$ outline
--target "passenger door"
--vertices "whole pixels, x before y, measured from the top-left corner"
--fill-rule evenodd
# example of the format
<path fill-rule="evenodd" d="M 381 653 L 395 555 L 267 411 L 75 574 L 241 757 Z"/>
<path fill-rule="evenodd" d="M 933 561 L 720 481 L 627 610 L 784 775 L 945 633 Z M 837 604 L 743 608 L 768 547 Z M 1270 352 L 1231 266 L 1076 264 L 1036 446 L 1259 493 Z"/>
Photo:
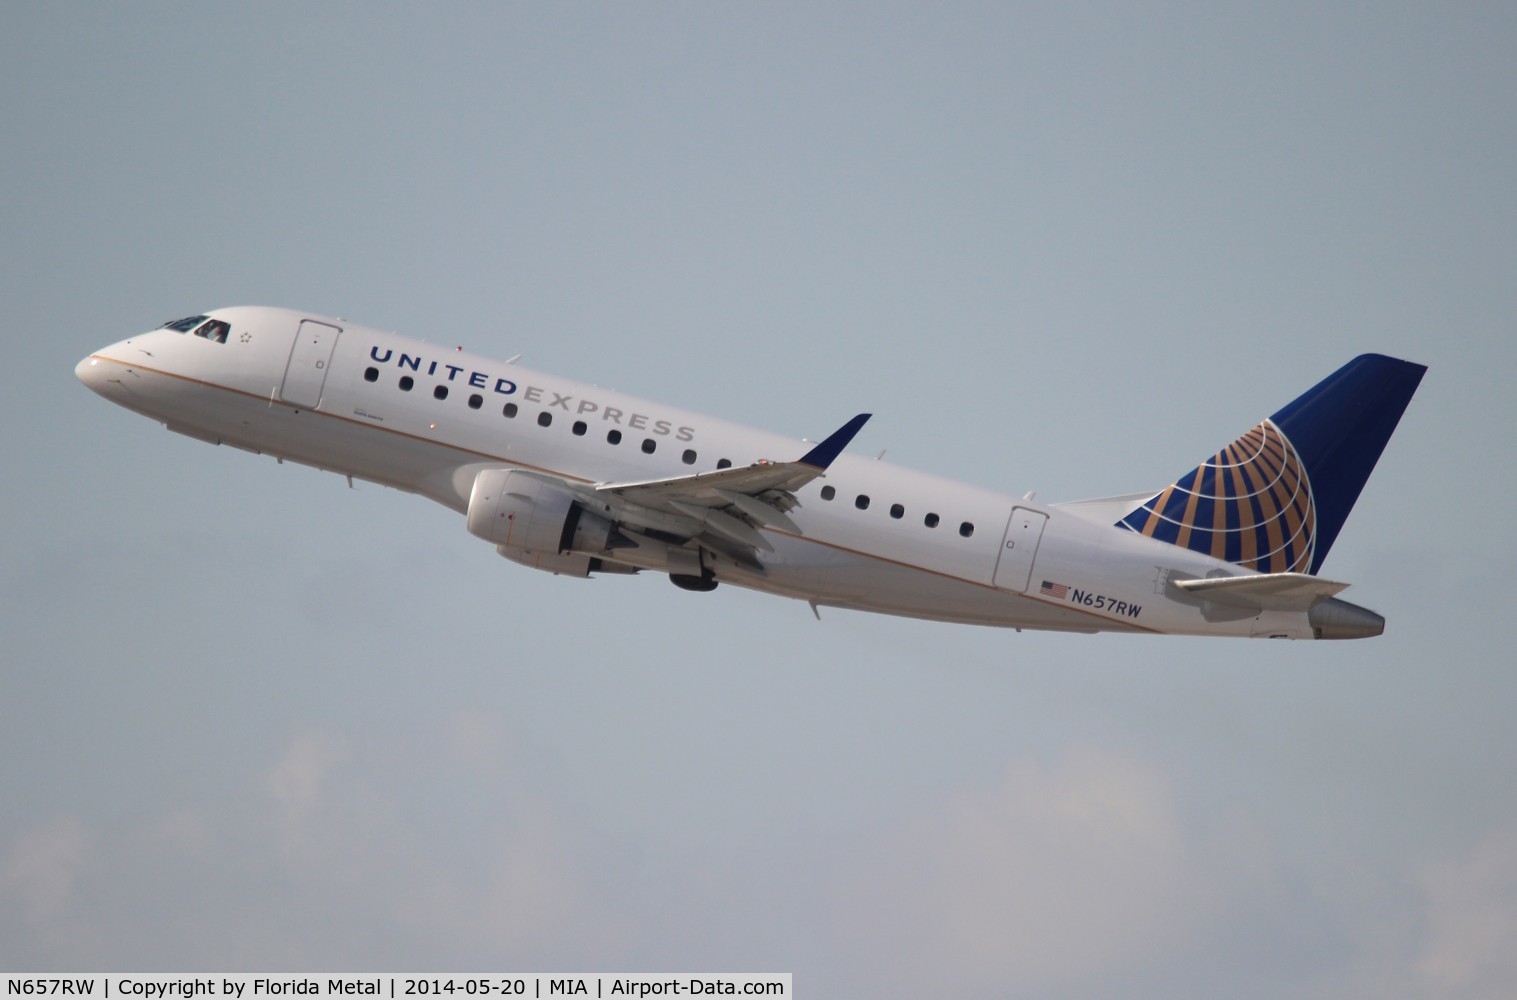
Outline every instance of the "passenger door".
<path fill-rule="evenodd" d="M 279 391 L 279 398 L 283 401 L 302 408 L 315 409 L 320 402 L 327 370 L 337 339 L 341 332 L 340 328 L 312 320 L 302 320 L 298 329 Z"/>

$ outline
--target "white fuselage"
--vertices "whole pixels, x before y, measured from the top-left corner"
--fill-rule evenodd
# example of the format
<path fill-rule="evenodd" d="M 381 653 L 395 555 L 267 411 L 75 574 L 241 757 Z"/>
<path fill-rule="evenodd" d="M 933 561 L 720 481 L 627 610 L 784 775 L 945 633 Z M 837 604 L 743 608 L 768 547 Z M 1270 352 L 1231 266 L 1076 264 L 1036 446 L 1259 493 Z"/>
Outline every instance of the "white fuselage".
<path fill-rule="evenodd" d="M 588 484 L 653 480 L 764 460 L 791 462 L 809 446 L 801 442 L 498 361 L 336 320 L 280 309 L 244 307 L 210 312 L 230 326 L 225 343 L 169 329 L 148 332 L 102 349 L 79 364 L 78 377 L 98 394 L 187 434 L 421 494 L 462 513 L 477 475 L 484 469 L 523 469 Z M 1033 629 L 1313 637 L 1305 612 L 1230 612 L 1175 591 L 1174 580 L 1236 575 L 1238 566 L 1113 527 L 1114 517 L 1035 503 L 846 453 L 796 493 L 795 532 L 767 526 L 761 567 L 728 561 L 715 569 L 719 581 L 832 606 L 939 620 Z"/>

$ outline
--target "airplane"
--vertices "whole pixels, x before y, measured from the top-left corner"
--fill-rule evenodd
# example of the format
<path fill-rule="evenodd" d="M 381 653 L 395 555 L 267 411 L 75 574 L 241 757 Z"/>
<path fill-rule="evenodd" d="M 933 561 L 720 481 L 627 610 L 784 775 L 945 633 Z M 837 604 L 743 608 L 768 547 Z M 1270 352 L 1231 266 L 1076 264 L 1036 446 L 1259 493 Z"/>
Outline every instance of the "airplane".
<path fill-rule="evenodd" d="M 845 452 L 871 414 L 857 414 L 817 444 L 787 438 L 523 367 L 333 318 L 276 307 L 232 307 L 188 316 L 96 351 L 77 365 L 76 377 L 103 398 L 161 422 L 171 431 L 422 495 L 465 515 L 467 530 L 514 562 L 568 578 L 658 572 L 686 591 L 709 591 L 724 583 L 806 601 L 819 619 L 822 607 L 1017 629 L 1313 639 L 1365 638 L 1383 634 L 1384 617 L 1336 596 L 1347 586 L 1317 574 L 1426 370 L 1422 365 L 1375 354 L 1363 354 L 1163 488 L 1101 499 L 1041 504 Z"/>

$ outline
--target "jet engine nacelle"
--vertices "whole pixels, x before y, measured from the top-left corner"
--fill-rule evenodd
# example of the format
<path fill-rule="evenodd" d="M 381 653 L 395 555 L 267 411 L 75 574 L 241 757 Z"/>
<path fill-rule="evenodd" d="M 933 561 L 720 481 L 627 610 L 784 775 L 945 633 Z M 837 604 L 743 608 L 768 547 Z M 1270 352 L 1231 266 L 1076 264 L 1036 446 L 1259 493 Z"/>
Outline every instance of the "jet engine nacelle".
<path fill-rule="evenodd" d="M 472 488 L 467 514 L 467 528 L 472 534 L 501 546 L 527 553 L 558 555 L 566 549 L 564 534 L 575 498 L 567 491 L 543 479 L 515 470 L 490 469 L 478 473 Z"/>
<path fill-rule="evenodd" d="M 546 478 L 516 470 L 491 469 L 480 472 L 473 483 L 467 514 L 467 528 L 472 534 L 496 544 L 499 554 L 520 563 L 557 574 L 583 577 L 592 572 L 632 572 L 616 564 L 605 564 L 594 554 L 608 551 L 615 528 L 610 521 L 581 509 L 572 493 Z"/>

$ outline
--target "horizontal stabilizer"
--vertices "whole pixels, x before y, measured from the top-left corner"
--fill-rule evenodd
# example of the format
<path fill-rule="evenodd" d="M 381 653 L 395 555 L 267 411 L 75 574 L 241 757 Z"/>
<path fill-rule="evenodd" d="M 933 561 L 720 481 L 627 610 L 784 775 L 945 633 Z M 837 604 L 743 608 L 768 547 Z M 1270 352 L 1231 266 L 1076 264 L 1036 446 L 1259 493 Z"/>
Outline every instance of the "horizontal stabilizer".
<path fill-rule="evenodd" d="M 1346 589 L 1349 585 L 1299 573 L 1275 573 L 1231 577 L 1172 581 L 1174 586 L 1189 594 L 1217 604 L 1257 611 L 1275 611 L 1302 612 Z"/>

